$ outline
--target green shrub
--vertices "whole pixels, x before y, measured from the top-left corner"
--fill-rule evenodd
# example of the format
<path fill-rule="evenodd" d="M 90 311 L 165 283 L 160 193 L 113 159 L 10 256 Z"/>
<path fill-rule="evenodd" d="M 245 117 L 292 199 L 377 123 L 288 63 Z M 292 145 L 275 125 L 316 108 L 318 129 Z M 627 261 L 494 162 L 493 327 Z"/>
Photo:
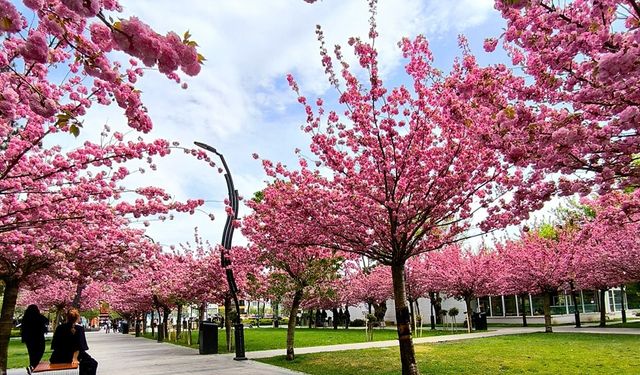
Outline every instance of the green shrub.
<path fill-rule="evenodd" d="M 355 327 L 364 327 L 365 325 L 365 321 L 362 319 L 353 319 L 355 320 L 351 321 L 350 326 Z"/>

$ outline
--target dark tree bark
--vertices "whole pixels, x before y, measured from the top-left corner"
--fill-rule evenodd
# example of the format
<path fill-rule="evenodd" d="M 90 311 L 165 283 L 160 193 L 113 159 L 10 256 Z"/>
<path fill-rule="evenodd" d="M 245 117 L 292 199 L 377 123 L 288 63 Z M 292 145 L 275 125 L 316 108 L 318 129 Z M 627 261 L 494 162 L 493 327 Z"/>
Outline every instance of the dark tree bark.
<path fill-rule="evenodd" d="M 569 282 L 570 288 L 570 290 L 573 303 L 574 307 L 574 313 L 575 327 L 577 328 L 581 328 L 581 323 L 580 314 L 578 306 L 577 291 L 575 290 L 573 282 Z"/>
<path fill-rule="evenodd" d="M 336 330 L 338 329 L 339 322 L 338 315 L 339 317 L 338 310 L 338 309 L 334 307 L 332 310 L 333 318 L 333 329 Z"/>
<path fill-rule="evenodd" d="M 5 285 L 2 306 L 0 314 L 0 374 L 7 375 L 8 349 L 16 303 L 20 284 L 19 281 L 13 279 L 5 280 Z"/>
<path fill-rule="evenodd" d="M 177 316 L 176 321 L 177 319 L 176 332 L 176 340 L 177 342 L 180 337 L 182 332 L 182 306 L 181 304 L 177 304 Z"/>
<path fill-rule="evenodd" d="M 551 313 L 550 309 L 551 303 L 551 293 L 547 291 L 544 292 L 543 303 L 544 314 L 545 328 L 545 333 L 549 333 L 553 332 L 551 322 Z"/>
<path fill-rule="evenodd" d="M 169 337 L 168 323 L 168 319 L 170 314 L 170 310 L 167 306 L 163 307 L 163 323 L 164 337 L 167 338 Z"/>
<path fill-rule="evenodd" d="M 278 328 L 279 326 L 279 319 L 280 321 L 279 312 L 279 305 L 278 301 L 273 301 L 274 304 L 273 309 L 273 326 L 274 328 Z"/>
<path fill-rule="evenodd" d="M 471 296 L 465 296 L 466 311 L 467 323 L 467 327 L 468 333 L 471 333 L 471 328 L 472 324 L 471 323 L 472 315 L 471 300 Z"/>
<path fill-rule="evenodd" d="M 295 358 L 294 351 L 294 339 L 296 323 L 297 315 L 303 294 L 302 290 L 297 290 L 294 295 L 292 303 L 290 310 L 289 319 L 287 330 L 286 356 L 286 360 L 290 361 Z"/>
<path fill-rule="evenodd" d="M 350 321 L 350 314 L 348 306 L 346 306 L 345 313 L 344 312 L 345 322 L 345 329 L 349 329 Z"/>
<path fill-rule="evenodd" d="M 410 326 L 409 309 L 407 305 L 406 293 L 404 275 L 404 263 L 400 264 L 396 264 L 392 266 L 392 276 L 393 284 L 398 337 L 400 350 L 400 357 L 402 365 L 402 375 L 418 375 L 419 371 L 416 364 L 415 355 Z"/>
<path fill-rule="evenodd" d="M 626 296 L 625 285 L 621 285 L 620 290 L 621 288 L 621 312 L 622 322 L 625 323 L 627 322 L 626 311 L 625 302 Z"/>
<path fill-rule="evenodd" d="M 601 288 L 599 297 L 600 311 L 600 318 L 599 327 L 606 327 L 606 289 L 602 289 Z"/>
<path fill-rule="evenodd" d="M 524 294 L 519 294 L 518 297 L 520 301 L 520 305 L 521 305 L 520 309 L 522 313 L 522 321 L 523 321 L 522 325 L 523 327 L 527 327 L 528 326 L 526 313 L 525 298 L 526 295 Z"/>
<path fill-rule="evenodd" d="M 151 328 L 152 338 L 155 334 L 155 330 L 156 326 L 154 323 L 155 317 L 155 313 L 153 309 L 152 308 L 151 314 L 151 318 L 150 316 L 151 322 Z"/>
<path fill-rule="evenodd" d="M 386 314 L 387 309 L 386 300 L 385 302 L 379 303 L 374 303 L 373 306 L 374 310 L 374 314 L 378 322 L 383 322 Z"/>
<path fill-rule="evenodd" d="M 76 291 L 72 302 L 72 306 L 77 309 L 80 309 L 81 305 L 81 297 L 86 285 L 84 282 L 79 282 L 76 287 Z"/>
<path fill-rule="evenodd" d="M 431 330 L 435 330 L 436 328 L 436 323 L 437 321 L 435 315 L 435 300 L 436 300 L 434 291 L 429 293 L 430 305 L 430 325 Z"/>

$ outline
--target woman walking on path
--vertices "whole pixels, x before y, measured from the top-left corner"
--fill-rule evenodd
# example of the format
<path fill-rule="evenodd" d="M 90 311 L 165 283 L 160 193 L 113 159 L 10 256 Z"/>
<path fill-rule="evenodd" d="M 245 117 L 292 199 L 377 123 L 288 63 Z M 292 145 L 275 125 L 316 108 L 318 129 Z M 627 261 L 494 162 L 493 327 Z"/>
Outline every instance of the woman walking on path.
<path fill-rule="evenodd" d="M 50 359 L 50 363 L 72 363 L 74 352 L 79 351 L 78 359 L 80 370 L 80 375 L 96 375 L 98 362 L 90 356 L 86 351 L 89 349 L 87 343 L 84 328 L 77 324 L 80 319 L 80 315 L 76 309 L 71 309 L 67 314 L 66 323 L 62 324 L 57 327 L 52 340 L 51 346 L 53 351 Z"/>
<path fill-rule="evenodd" d="M 45 350 L 45 334 L 48 330 L 49 320 L 41 314 L 37 306 L 33 304 L 28 306 L 22 319 L 21 330 L 21 337 L 22 341 L 27 347 L 29 358 L 29 366 L 26 371 L 30 374 L 32 369 L 36 367 L 42 358 Z"/>

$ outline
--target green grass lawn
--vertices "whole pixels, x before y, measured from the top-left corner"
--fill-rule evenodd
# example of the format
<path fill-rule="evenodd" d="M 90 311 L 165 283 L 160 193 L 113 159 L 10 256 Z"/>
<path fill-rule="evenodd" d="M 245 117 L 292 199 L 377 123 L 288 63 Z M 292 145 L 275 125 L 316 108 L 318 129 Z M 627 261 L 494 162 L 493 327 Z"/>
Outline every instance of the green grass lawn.
<path fill-rule="evenodd" d="M 444 343 L 416 345 L 417 362 L 422 374 L 600 374 L 640 374 L 640 354 L 639 337 L 630 335 L 542 333 L 485 338 Z M 287 362 L 283 356 L 265 359 L 259 361 L 311 374 L 330 375 L 334 374 L 349 375 L 388 375 L 400 373 L 399 348 L 389 348 L 297 355 L 295 361 Z"/>
<path fill-rule="evenodd" d="M 365 329 L 342 329 L 334 330 L 330 328 L 321 329 L 315 328 L 297 328 L 295 334 L 295 342 L 294 347 L 298 348 L 303 347 L 362 342 L 366 342 Z M 253 351 L 275 349 L 282 349 L 286 348 L 286 329 L 266 328 L 254 328 L 250 329 L 245 329 L 245 348 L 246 352 Z M 393 340 L 397 339 L 397 333 L 395 329 L 376 329 L 373 336 L 374 341 Z M 218 331 L 220 353 L 226 352 L 226 339 L 224 329 Z M 423 330 L 423 337 L 428 336 L 450 334 L 452 332 Z M 191 347 L 198 348 L 198 331 L 192 331 L 192 343 Z M 186 346 L 186 331 L 178 342 L 166 341 L 168 342 Z M 145 337 L 151 338 L 151 334 L 145 334 Z M 467 333 L 460 331 L 456 333 Z"/>
<path fill-rule="evenodd" d="M 25 344 L 22 343 L 20 339 L 12 339 L 9 344 L 8 357 L 8 368 L 23 368 L 28 366 L 29 362 L 28 353 Z M 45 344 L 45 353 L 42 360 L 47 360 L 50 356 L 51 352 L 50 347 L 50 339 L 48 339 Z"/>
<path fill-rule="evenodd" d="M 617 323 L 607 324 L 607 327 L 616 328 L 636 328 L 640 329 L 640 321 L 629 321 L 626 323 L 619 322 Z"/>

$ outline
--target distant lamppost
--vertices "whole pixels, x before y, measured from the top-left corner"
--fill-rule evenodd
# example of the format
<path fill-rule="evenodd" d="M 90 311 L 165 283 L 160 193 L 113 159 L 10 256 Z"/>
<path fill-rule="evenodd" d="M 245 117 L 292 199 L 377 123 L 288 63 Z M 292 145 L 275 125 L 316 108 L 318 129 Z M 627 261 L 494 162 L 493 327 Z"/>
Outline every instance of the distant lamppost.
<path fill-rule="evenodd" d="M 236 313 L 234 325 L 235 336 L 235 355 L 234 360 L 246 360 L 244 341 L 244 334 L 243 325 L 240 318 L 240 309 L 237 294 L 237 287 L 231 267 L 230 269 L 231 261 L 228 254 L 231 249 L 232 239 L 234 230 L 233 221 L 238 218 L 238 212 L 239 202 L 237 189 L 235 190 L 232 178 L 227 164 L 223 155 L 214 148 L 206 144 L 197 141 L 193 143 L 199 147 L 211 152 L 219 156 L 222 162 L 225 172 L 224 176 L 227 184 L 229 201 L 233 212 L 233 216 L 227 215 L 221 243 L 224 249 L 221 255 L 221 265 L 225 269 L 228 286 L 236 308 Z"/>

